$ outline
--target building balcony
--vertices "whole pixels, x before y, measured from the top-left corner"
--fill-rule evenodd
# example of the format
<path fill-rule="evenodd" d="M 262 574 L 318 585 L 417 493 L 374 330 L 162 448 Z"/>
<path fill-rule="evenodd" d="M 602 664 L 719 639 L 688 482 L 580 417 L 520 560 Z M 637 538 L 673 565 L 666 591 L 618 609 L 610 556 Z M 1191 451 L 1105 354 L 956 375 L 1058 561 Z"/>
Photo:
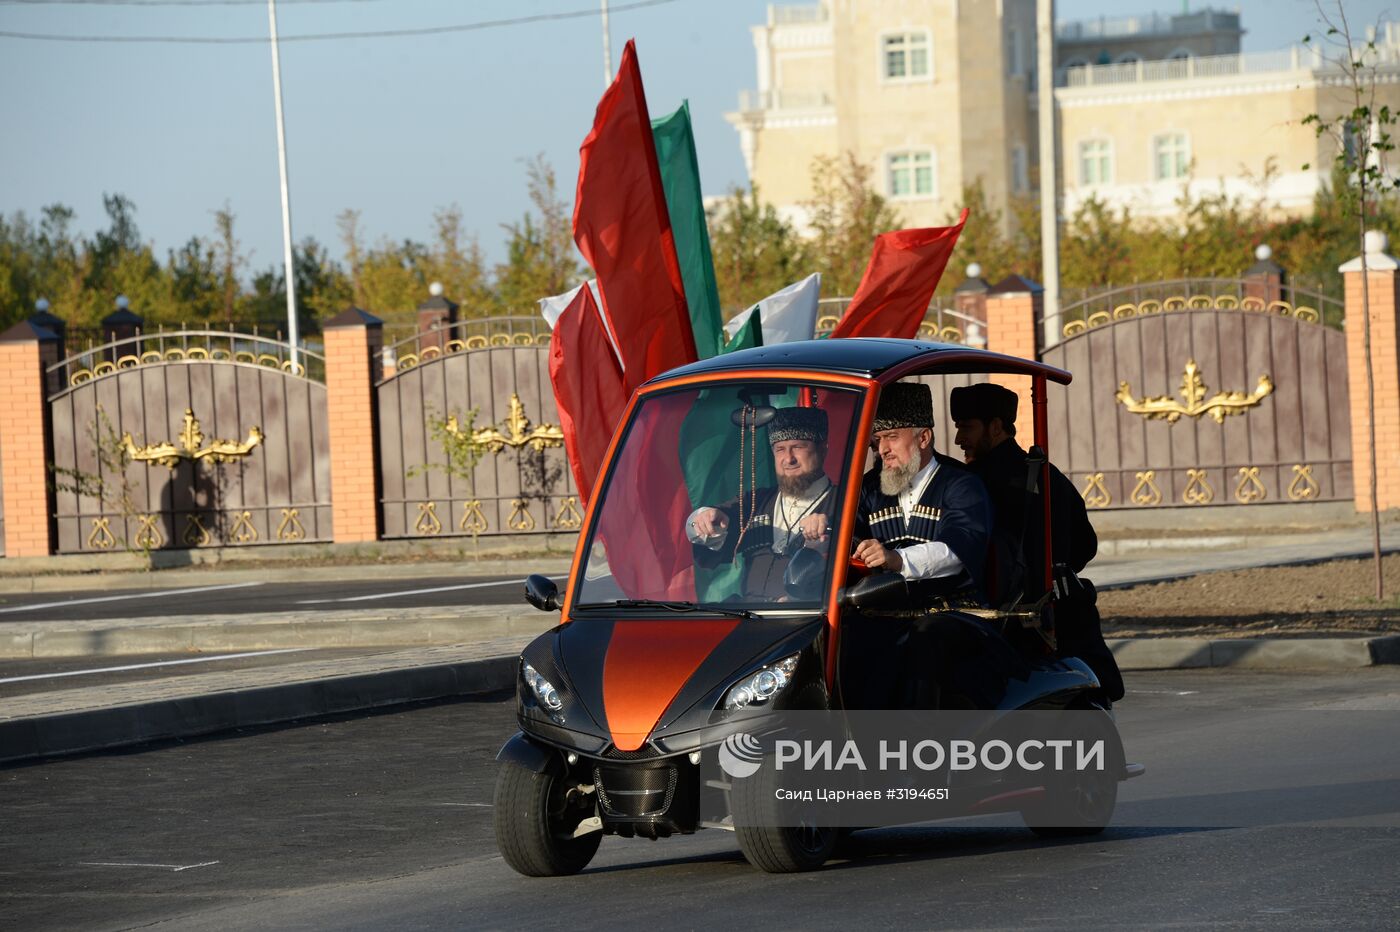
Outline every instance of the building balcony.
<path fill-rule="evenodd" d="M 1317 71 L 1329 70 L 1320 48 L 1293 48 L 1276 51 L 1150 61 L 1140 61 L 1103 65 L 1085 65 L 1059 70 L 1055 86 L 1073 88 L 1131 85 L 1147 82 L 1172 81 L 1285 72 L 1302 70 Z M 1377 64 L 1388 65 L 1400 62 L 1400 48 L 1377 44 Z"/>
<path fill-rule="evenodd" d="M 833 103 L 830 93 L 822 91 L 777 90 L 767 91 L 742 90 L 739 96 L 739 108 L 740 112 L 818 110 L 830 108 Z"/>
<path fill-rule="evenodd" d="M 1055 31 L 1057 40 L 1063 43 L 1086 42 L 1101 42 L 1107 40 L 1197 35 L 1220 32 L 1241 33 L 1239 14 L 1207 9 L 1193 13 L 1174 15 L 1153 14 L 1113 18 L 1103 17 L 1093 20 L 1057 23 Z"/>

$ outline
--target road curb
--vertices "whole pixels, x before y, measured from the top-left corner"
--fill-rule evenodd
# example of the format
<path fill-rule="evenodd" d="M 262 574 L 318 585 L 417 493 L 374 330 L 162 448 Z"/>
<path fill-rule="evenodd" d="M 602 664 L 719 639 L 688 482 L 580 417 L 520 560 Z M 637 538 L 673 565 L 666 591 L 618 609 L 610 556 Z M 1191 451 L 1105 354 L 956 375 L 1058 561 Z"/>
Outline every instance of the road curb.
<path fill-rule="evenodd" d="M 1400 635 L 1365 638 L 1247 638 L 1225 639 L 1191 638 L 1128 638 L 1106 639 L 1121 670 L 1151 670 L 1217 667 L 1280 670 L 1344 670 L 1379 665 L 1400 664 Z"/>
<path fill-rule="evenodd" d="M 418 701 L 484 694 L 509 688 L 515 680 L 517 659 L 513 654 L 495 657 L 372 672 L 72 712 L 0 722 L 0 764 L 130 746 L 160 740 L 192 737 L 237 729 L 399 705 Z"/>

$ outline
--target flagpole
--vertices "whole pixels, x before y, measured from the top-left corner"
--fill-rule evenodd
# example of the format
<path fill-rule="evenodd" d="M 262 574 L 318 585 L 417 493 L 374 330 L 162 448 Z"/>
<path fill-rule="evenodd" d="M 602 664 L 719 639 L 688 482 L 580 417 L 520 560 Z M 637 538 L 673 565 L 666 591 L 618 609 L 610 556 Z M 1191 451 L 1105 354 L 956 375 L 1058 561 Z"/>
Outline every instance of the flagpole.
<path fill-rule="evenodd" d="M 604 85 L 605 89 L 612 84 L 612 67 L 611 56 L 608 0 L 601 0 L 601 17 L 605 81 Z"/>
<path fill-rule="evenodd" d="M 279 163 L 284 254 L 284 273 L 287 304 L 287 328 L 291 367 L 295 374 L 298 364 L 299 331 L 296 310 L 295 285 L 288 175 L 285 134 L 275 0 L 268 0 L 268 6 Z"/>

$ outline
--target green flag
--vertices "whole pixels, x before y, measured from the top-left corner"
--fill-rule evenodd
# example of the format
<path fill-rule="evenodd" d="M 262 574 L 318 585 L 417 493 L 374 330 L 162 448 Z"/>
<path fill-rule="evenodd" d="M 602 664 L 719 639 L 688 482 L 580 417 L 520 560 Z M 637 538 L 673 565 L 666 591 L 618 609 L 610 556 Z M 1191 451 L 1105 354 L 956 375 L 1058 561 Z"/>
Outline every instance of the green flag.
<path fill-rule="evenodd" d="M 724 345 L 723 352 L 726 353 L 763 346 L 760 315 L 756 312 L 758 308 L 754 308 L 747 320 Z"/>
<path fill-rule="evenodd" d="M 724 343 L 721 314 L 711 248 L 703 207 L 697 159 L 687 100 L 672 114 L 653 120 L 652 127 L 659 168 L 690 316 L 698 358 L 705 359 L 721 353 Z"/>

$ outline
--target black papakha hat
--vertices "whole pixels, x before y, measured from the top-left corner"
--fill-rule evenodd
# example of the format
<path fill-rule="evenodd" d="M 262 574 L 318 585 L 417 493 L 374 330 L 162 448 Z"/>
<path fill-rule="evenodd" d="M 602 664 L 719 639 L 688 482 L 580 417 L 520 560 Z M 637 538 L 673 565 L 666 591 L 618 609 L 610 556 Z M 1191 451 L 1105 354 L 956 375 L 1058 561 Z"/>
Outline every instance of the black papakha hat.
<path fill-rule="evenodd" d="M 951 417 L 955 422 L 974 419 L 986 422 L 998 417 L 1002 422 L 1004 429 L 1011 429 L 1015 424 L 1019 400 L 1017 394 L 1006 387 L 992 383 L 980 383 L 952 389 L 949 400 Z"/>
<path fill-rule="evenodd" d="M 770 444 L 786 441 L 799 440 L 821 443 L 826 441 L 828 434 L 828 417 L 824 409 L 813 407 L 779 408 L 768 426 L 768 438 Z"/>
<path fill-rule="evenodd" d="M 927 384 L 915 382 L 899 382 L 882 389 L 872 431 L 876 433 L 883 431 L 902 428 L 931 429 L 934 425 L 931 391 Z"/>

